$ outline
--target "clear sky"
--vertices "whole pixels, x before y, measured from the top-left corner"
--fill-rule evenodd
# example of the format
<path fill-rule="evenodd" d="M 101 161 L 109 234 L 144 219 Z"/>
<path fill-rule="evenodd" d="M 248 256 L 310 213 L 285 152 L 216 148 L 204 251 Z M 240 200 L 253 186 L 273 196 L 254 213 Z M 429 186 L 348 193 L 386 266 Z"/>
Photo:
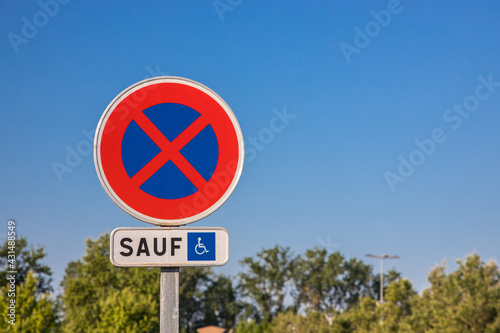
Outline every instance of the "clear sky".
<path fill-rule="evenodd" d="M 8 219 L 16 219 L 18 232 L 32 243 L 44 245 L 58 284 L 68 263 L 84 254 L 86 239 L 120 227 L 144 227 L 151 226 L 128 215 L 112 202 L 98 181 L 90 148 L 92 137 L 100 117 L 113 98 L 130 85 L 150 76 L 169 75 L 191 78 L 213 89 L 229 104 L 238 119 L 246 141 L 247 157 L 240 182 L 230 199 L 217 212 L 191 226 L 225 227 L 231 236 L 231 262 L 215 271 L 235 275 L 241 268 L 237 261 L 277 244 L 290 247 L 298 254 L 319 245 L 363 260 L 366 253 L 400 255 L 401 259 L 388 262 L 386 268 L 395 267 L 421 291 L 427 284 L 426 276 L 432 267 L 446 259 L 452 269 L 454 261 L 476 251 L 486 260 L 498 258 L 500 249 L 500 130 L 500 3 L 496 1 L 306 1 L 249 1 L 243 0 L 191 1 L 40 1 L 4 1 L 0 3 L 0 125 L 0 169 L 0 236 L 5 239 Z M 378 262 L 366 257 L 366 261 L 378 272 Z M 64 164 L 65 173 L 53 168 Z"/>

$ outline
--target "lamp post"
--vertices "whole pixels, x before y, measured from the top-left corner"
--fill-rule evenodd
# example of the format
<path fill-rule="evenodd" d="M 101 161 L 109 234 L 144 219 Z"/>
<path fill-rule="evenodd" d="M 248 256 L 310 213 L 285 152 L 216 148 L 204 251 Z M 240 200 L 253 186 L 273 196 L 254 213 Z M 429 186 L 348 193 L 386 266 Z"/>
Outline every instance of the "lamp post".
<path fill-rule="evenodd" d="M 370 254 L 366 254 L 366 257 L 377 258 L 375 259 L 380 259 L 380 264 L 381 262 L 380 269 L 380 304 L 384 303 L 383 302 L 383 285 L 384 287 L 383 280 L 383 263 L 384 259 L 399 259 L 400 257 L 396 255 L 397 256 L 391 256 L 387 254 L 384 254 L 380 256 Z"/>

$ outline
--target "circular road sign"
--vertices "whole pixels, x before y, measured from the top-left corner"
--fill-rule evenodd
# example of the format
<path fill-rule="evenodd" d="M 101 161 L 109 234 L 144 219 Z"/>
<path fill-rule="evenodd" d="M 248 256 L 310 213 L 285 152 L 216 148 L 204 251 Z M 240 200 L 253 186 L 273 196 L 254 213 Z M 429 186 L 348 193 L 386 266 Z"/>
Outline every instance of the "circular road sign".
<path fill-rule="evenodd" d="M 94 156 L 97 173 L 101 183 L 112 200 L 127 213 L 145 222 L 163 226 L 184 225 L 202 219 L 217 210 L 228 198 L 236 187 L 242 171 L 244 159 L 244 146 L 242 133 L 235 115 L 222 98 L 209 88 L 195 81 L 178 77 L 155 77 L 137 83 L 124 90 L 110 103 L 101 118 L 96 131 L 94 146 Z"/>

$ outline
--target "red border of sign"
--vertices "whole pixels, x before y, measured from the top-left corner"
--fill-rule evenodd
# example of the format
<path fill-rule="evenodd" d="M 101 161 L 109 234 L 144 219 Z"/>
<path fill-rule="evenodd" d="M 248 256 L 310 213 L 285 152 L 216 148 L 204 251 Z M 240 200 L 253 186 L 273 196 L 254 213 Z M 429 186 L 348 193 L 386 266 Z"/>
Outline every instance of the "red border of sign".
<path fill-rule="evenodd" d="M 97 173 L 103 187 L 114 202 L 127 213 L 141 220 L 155 225 L 168 226 L 184 225 L 202 219 L 217 210 L 230 196 L 238 183 L 242 171 L 244 159 L 244 146 L 242 132 L 233 112 L 220 96 L 202 84 L 188 79 L 176 77 L 155 77 L 140 82 L 124 90 L 112 101 L 103 114 L 97 128 L 94 145 L 94 156 Z M 163 199 L 152 196 L 141 190 L 131 180 L 124 168 L 121 155 L 121 145 L 125 131 L 131 121 L 149 107 L 160 103 L 179 103 L 198 111 L 213 128 L 219 144 L 219 159 L 213 175 L 203 188 L 191 195 L 181 199 Z"/>

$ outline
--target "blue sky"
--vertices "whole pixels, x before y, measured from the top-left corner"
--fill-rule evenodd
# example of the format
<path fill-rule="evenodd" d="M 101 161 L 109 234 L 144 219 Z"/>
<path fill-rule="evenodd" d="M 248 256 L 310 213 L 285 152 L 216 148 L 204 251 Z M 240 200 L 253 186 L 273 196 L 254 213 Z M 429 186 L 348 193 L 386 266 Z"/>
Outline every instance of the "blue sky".
<path fill-rule="evenodd" d="M 31 242 L 45 246 L 56 283 L 60 282 L 67 264 L 83 255 L 86 239 L 120 227 L 145 227 L 150 225 L 128 216 L 107 196 L 96 175 L 89 141 L 106 106 L 125 88 L 150 76 L 169 75 L 191 78 L 213 89 L 230 105 L 241 126 L 249 154 L 239 184 L 231 197 L 217 212 L 191 226 L 226 227 L 231 237 L 231 262 L 215 271 L 234 275 L 241 269 L 238 260 L 276 244 L 290 246 L 297 255 L 318 245 L 360 259 L 367 253 L 400 255 L 402 259 L 386 263 L 411 280 L 418 291 L 427 286 L 426 276 L 432 267 L 446 259 L 452 268 L 455 260 L 476 251 L 486 260 L 498 258 L 500 247 L 500 173 L 500 90 L 499 3 L 465 1 L 425 3 L 421 1 L 286 1 L 279 2 L 234 0 L 206 1 L 95 2 L 43 1 L 0 3 L 0 61 L 1 145 L 0 210 L 4 239 L 8 220 L 16 219 L 18 232 Z M 282 129 L 269 139 L 264 137 L 277 113 L 289 115 Z M 60 174 L 54 171 L 54 163 L 65 164 L 71 172 Z M 378 262 L 366 258 L 374 267 L 378 273 Z"/>

